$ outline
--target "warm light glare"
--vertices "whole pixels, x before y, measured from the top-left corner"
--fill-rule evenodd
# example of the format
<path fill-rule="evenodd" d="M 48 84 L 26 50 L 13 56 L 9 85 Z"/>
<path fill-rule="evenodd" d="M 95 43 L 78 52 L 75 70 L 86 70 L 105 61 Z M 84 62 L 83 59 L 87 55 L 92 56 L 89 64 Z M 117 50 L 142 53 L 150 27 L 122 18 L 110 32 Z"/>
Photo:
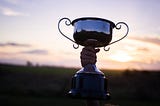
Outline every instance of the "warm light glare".
<path fill-rule="evenodd" d="M 122 62 L 128 62 L 132 60 L 132 57 L 128 54 L 126 52 L 120 51 L 110 56 L 111 59 L 115 61 Z"/>

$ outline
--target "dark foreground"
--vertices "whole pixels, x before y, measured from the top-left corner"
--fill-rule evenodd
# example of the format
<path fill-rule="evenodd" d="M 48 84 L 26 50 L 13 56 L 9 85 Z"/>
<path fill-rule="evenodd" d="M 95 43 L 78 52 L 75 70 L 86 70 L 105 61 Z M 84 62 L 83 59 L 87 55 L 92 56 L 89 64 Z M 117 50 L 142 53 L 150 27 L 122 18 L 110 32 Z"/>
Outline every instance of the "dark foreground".
<path fill-rule="evenodd" d="M 52 67 L 36 67 L 20 66 L 16 66 L 0 64 L 0 106 L 85 106 L 85 100 L 76 99 L 72 99 L 66 96 L 66 95 L 70 88 L 71 78 L 75 73 L 77 69 L 62 68 Z M 160 72 L 142 71 L 138 71 L 134 70 L 134 71 L 125 70 L 120 72 L 112 70 L 104 70 L 103 72 L 108 76 L 109 80 L 108 87 L 111 94 L 111 100 L 105 101 L 101 101 L 101 105 L 110 106 L 160 106 Z"/>

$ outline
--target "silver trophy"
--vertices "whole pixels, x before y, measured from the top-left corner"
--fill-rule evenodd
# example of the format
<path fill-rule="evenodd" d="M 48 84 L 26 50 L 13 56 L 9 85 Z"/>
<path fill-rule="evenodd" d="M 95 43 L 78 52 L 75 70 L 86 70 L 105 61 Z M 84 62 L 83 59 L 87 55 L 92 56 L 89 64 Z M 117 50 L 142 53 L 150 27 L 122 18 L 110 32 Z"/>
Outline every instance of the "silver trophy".
<path fill-rule="evenodd" d="M 129 31 L 129 28 L 127 24 L 123 22 L 119 22 L 116 24 L 115 24 L 111 21 L 105 19 L 92 17 L 82 17 L 84 18 L 79 18 L 72 21 L 68 18 L 63 18 L 59 20 L 58 25 L 59 32 L 65 37 L 74 43 L 73 47 L 78 49 L 79 45 L 84 46 L 90 46 L 94 48 L 100 47 L 104 47 L 104 51 L 105 50 L 108 51 L 109 49 L 110 48 L 106 49 L 105 47 L 106 47 L 121 40 L 126 37 Z M 110 97 L 110 95 L 107 89 L 107 79 L 104 74 L 104 73 L 99 70 L 96 66 L 95 64 L 88 64 L 77 72 L 72 78 L 71 90 L 69 91 L 69 95 L 72 97 L 76 98 L 95 99 L 109 99 Z M 112 33 L 114 28 L 116 28 L 118 30 L 122 29 L 121 28 L 121 25 L 127 26 L 126 27 L 127 30 L 124 36 L 117 40 L 116 41 L 112 41 Z M 61 30 L 60 27 L 61 22 L 65 22 L 66 25 L 69 26 L 71 25 L 75 27 L 74 28 L 73 39 L 72 39 L 64 34 Z M 76 44 L 77 46 L 74 45 Z"/>

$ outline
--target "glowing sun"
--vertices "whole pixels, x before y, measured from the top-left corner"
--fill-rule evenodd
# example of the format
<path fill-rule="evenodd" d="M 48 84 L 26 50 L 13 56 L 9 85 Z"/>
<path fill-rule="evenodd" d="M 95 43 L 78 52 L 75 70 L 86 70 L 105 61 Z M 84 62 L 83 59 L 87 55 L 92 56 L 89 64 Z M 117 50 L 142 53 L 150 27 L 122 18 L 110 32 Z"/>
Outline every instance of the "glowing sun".
<path fill-rule="evenodd" d="M 128 62 L 132 60 L 132 58 L 128 53 L 121 51 L 119 51 L 114 54 L 110 55 L 110 58 L 115 61 L 122 62 Z"/>

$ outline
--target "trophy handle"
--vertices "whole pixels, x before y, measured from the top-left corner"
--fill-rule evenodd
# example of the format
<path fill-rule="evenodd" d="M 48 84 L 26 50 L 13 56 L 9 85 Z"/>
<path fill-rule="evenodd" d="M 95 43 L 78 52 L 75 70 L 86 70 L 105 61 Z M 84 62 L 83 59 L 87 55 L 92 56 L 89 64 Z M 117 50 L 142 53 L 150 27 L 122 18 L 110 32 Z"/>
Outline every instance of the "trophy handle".
<path fill-rule="evenodd" d="M 115 26 L 116 29 L 119 30 L 121 29 L 121 24 L 125 25 L 127 29 L 127 31 L 125 35 L 121 38 L 117 40 L 110 43 L 108 44 L 110 45 L 119 41 L 123 39 L 128 35 L 129 29 L 128 25 L 126 23 L 122 22 L 118 22 Z"/>
<path fill-rule="evenodd" d="M 60 23 L 64 20 L 66 20 L 65 23 L 67 26 L 70 26 L 72 23 L 70 19 L 68 18 L 63 18 L 59 20 L 58 25 L 58 29 L 61 34 L 66 38 L 74 43 L 73 46 L 75 49 L 79 48 L 79 45 L 73 40 L 67 36 L 61 31 L 60 27 Z M 76 47 L 75 45 L 76 43 Z"/>

